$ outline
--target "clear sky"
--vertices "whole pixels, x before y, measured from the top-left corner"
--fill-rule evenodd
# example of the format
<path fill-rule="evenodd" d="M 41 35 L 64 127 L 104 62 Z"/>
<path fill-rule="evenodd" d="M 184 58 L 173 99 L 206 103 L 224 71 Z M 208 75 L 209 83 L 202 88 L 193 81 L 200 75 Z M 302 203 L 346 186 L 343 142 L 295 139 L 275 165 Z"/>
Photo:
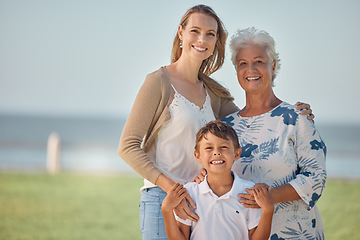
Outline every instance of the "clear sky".
<path fill-rule="evenodd" d="M 316 115 L 316 121 L 337 123 L 346 122 L 360 123 L 360 112 L 357 107 L 360 103 L 360 13 L 360 1 L 352 0 L 329 1 L 309 0 L 296 1 L 288 0 L 258 1 L 196 1 L 142 0 L 138 1 L 94 0 L 0 0 L 0 113 L 110 117 L 126 117 L 129 113 L 136 94 L 146 75 L 162 66 L 169 64 L 173 38 L 181 17 L 187 9 L 198 3 L 203 3 L 212 7 L 223 21 L 230 37 L 237 29 L 253 26 L 268 31 L 276 41 L 276 47 L 281 59 L 281 69 L 276 80 L 275 94 L 281 99 L 291 103 L 301 100 L 310 103 Z M 235 98 L 236 104 L 241 108 L 244 104 L 244 92 L 237 83 L 235 71 L 230 61 L 230 54 L 227 48 L 226 64 L 212 76 L 227 87 Z"/>

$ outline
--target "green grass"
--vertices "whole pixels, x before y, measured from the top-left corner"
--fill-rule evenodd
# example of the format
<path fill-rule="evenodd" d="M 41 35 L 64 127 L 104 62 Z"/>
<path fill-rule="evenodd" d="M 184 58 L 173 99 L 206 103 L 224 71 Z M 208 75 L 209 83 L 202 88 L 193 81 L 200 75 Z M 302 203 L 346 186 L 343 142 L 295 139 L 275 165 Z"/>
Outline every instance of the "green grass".
<path fill-rule="evenodd" d="M 4 174 L 0 175 L 0 240 L 56 240 L 105 239 L 109 240 L 116 239 L 141 239 L 139 228 L 138 206 L 140 195 L 139 189 L 142 185 L 142 179 L 134 176 L 101 176 L 66 174 L 53 175 L 41 174 Z M 349 239 L 360 239 L 360 206 L 359 202 L 360 196 L 360 183 L 353 183 L 341 181 L 329 180 L 323 195 L 318 204 L 324 223 L 326 240 Z"/>
<path fill-rule="evenodd" d="M 324 192 L 317 204 L 321 214 L 324 226 L 326 240 L 336 240 L 343 239 L 349 240 L 353 239 L 356 240 L 360 239 L 360 182 L 352 182 L 328 180 Z"/>
<path fill-rule="evenodd" d="M 142 184 L 142 179 L 137 177 L 94 176 L 84 175 L 67 175 L 63 174 L 57 175 L 35 174 L 22 175 L 14 174 L 0 174 L 0 239 L 9 240 L 43 240 L 62 239 L 66 240 L 91 239 L 141 239 L 138 224 L 138 209 L 140 194 L 139 189 Z"/>

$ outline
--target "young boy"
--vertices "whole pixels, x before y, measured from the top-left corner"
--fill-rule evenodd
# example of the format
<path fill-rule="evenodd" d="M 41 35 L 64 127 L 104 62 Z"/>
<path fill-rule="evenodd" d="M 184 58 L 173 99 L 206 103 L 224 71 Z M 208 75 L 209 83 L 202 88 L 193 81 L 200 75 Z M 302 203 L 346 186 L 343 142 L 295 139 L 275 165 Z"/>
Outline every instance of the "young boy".
<path fill-rule="evenodd" d="M 191 239 L 249 239 L 253 240 L 258 239 L 264 240 L 269 238 L 274 207 L 273 202 L 268 191 L 265 187 L 261 186 L 254 189 L 256 202 L 263 210 L 243 207 L 238 201 L 237 193 L 244 192 L 246 188 L 251 188 L 254 183 L 241 179 L 234 173 L 230 170 L 234 161 L 238 160 L 241 154 L 241 150 L 236 132 L 231 126 L 220 121 L 211 121 L 196 134 L 196 142 L 194 154 L 198 162 L 202 164 L 207 171 L 207 175 L 202 183 L 198 184 L 194 182 L 188 183 L 184 187 L 179 184 L 174 185 L 172 189 L 163 201 L 162 208 L 166 231 L 169 239 Z M 200 217 L 198 221 L 183 220 L 173 215 L 173 210 L 188 193 L 196 204 L 197 208 L 192 210 Z"/>

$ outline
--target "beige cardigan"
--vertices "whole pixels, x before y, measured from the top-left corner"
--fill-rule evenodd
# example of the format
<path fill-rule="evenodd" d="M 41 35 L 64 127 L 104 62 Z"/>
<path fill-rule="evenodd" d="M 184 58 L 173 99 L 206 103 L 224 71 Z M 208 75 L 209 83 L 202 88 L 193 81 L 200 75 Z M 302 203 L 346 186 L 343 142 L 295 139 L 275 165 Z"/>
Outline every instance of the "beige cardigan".
<path fill-rule="evenodd" d="M 118 155 L 131 167 L 143 177 L 154 184 L 161 173 L 161 172 L 150 159 L 147 153 L 152 146 L 159 130 L 170 118 L 168 107 L 171 103 L 173 98 L 174 92 L 171 86 L 170 79 L 164 68 L 160 69 L 147 75 L 145 80 L 138 93 L 121 135 L 118 151 Z M 239 110 L 237 106 L 230 100 L 217 96 L 205 85 L 206 90 L 210 97 L 211 101 L 211 105 L 216 119 L 221 119 L 230 114 Z M 140 146 L 144 140 L 143 147 Z"/>

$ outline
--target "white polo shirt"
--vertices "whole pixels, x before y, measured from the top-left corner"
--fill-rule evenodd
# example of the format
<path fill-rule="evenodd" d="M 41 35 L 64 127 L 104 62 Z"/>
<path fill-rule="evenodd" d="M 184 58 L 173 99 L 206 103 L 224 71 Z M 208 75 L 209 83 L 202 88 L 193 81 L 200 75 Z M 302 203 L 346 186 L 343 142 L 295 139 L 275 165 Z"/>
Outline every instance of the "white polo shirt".
<path fill-rule="evenodd" d="M 248 235 L 248 231 L 258 225 L 261 214 L 261 209 L 246 208 L 238 202 L 239 198 L 236 196 L 240 193 L 245 193 L 245 188 L 251 188 L 255 183 L 241 179 L 233 172 L 234 178 L 233 186 L 229 192 L 220 197 L 213 193 L 207 182 L 207 178 L 200 184 L 193 182 L 187 183 L 185 187 L 198 208 L 192 209 L 199 217 L 198 223 L 190 220 L 183 220 L 176 216 L 176 220 L 186 225 L 191 226 L 191 234 L 190 239 L 205 239 L 209 240 L 230 239 L 249 239 Z"/>

